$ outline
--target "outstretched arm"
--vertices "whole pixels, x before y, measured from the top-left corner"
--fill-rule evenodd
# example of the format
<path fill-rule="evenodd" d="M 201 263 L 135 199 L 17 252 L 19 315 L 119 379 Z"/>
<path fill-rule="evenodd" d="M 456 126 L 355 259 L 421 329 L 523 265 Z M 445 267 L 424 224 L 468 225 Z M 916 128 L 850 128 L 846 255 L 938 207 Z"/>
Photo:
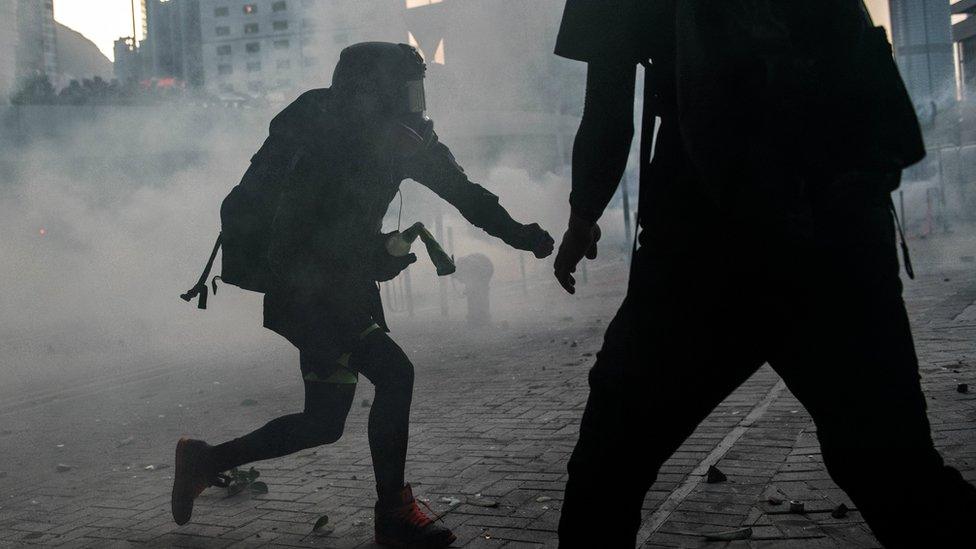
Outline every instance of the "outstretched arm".
<path fill-rule="evenodd" d="M 583 257 L 594 259 L 597 253 L 596 244 L 600 237 L 600 230 L 596 224 L 612 197 L 625 170 L 634 133 L 633 111 L 636 65 L 623 63 L 616 64 L 595 62 L 588 65 L 584 113 L 574 144 L 572 169 L 571 216 L 554 265 L 556 278 L 568 293 L 575 293 L 575 280 L 572 274 Z"/>
<path fill-rule="evenodd" d="M 407 175 L 428 188 L 455 207 L 469 222 L 517 249 L 533 252 L 540 259 L 552 254 L 554 242 L 550 235 L 537 224 L 523 225 L 512 218 L 505 208 L 500 205 L 498 197 L 483 187 L 470 181 L 464 171 L 457 163 L 451 151 L 433 135 L 429 144 L 419 153 L 408 161 Z"/>

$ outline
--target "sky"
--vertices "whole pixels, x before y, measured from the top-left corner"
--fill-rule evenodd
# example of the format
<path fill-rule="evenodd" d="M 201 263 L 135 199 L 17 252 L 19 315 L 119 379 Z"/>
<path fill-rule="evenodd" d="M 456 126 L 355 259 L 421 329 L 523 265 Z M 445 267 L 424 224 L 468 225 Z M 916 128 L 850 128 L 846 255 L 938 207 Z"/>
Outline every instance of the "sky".
<path fill-rule="evenodd" d="M 130 0 L 54 0 L 55 18 L 63 24 L 81 33 L 94 42 L 98 47 L 110 60 L 114 60 L 113 43 L 118 37 L 131 35 L 131 8 Z M 868 6 L 878 23 L 887 25 L 888 20 L 888 0 L 867 0 Z M 141 34 L 141 19 L 136 25 Z"/>
<path fill-rule="evenodd" d="M 94 42 L 97 46 L 110 60 L 114 60 L 113 45 L 116 39 L 123 36 L 128 36 L 132 35 L 131 7 L 130 0 L 54 0 L 55 20 L 79 32 Z M 141 19 L 137 24 L 137 28 L 141 34 Z"/>

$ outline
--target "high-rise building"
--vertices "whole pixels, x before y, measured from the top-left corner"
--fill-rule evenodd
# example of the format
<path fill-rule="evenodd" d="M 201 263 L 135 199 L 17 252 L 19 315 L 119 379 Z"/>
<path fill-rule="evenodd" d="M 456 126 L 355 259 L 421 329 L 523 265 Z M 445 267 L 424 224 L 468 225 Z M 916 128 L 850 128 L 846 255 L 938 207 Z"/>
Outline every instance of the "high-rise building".
<path fill-rule="evenodd" d="M 0 105 L 6 104 L 15 88 L 17 77 L 16 53 L 18 40 L 17 24 L 17 3 L 8 1 L 0 3 L 0 53 L 0 91 Z"/>
<path fill-rule="evenodd" d="M 143 64 L 143 77 L 174 78 L 185 82 L 192 87 L 198 87 L 204 84 L 204 71 L 202 55 L 201 33 L 200 0 L 146 0 L 145 5 L 146 37 L 139 49 Z"/>
<path fill-rule="evenodd" d="M 976 98 L 976 0 L 960 0 L 951 5 L 953 14 L 961 19 L 952 26 L 953 39 L 956 44 L 956 51 L 959 64 L 959 77 L 963 96 L 969 99 Z"/>
<path fill-rule="evenodd" d="M 288 92 L 303 85 L 305 72 L 318 62 L 316 56 L 303 56 L 303 46 L 307 45 L 315 31 L 315 22 L 305 16 L 305 6 L 314 3 L 307 0 L 200 0 L 202 56 L 207 89 L 216 92 L 232 92 L 262 95 L 276 91 Z"/>
<path fill-rule="evenodd" d="M 954 100 L 956 88 L 949 0 L 889 0 L 893 44 L 897 61 L 911 96 L 917 105 L 940 104 Z"/>
<path fill-rule="evenodd" d="M 18 38 L 15 50 L 18 79 L 39 75 L 46 75 L 53 80 L 58 76 L 56 29 L 53 10 L 53 0 L 16 0 L 16 17 Z"/>

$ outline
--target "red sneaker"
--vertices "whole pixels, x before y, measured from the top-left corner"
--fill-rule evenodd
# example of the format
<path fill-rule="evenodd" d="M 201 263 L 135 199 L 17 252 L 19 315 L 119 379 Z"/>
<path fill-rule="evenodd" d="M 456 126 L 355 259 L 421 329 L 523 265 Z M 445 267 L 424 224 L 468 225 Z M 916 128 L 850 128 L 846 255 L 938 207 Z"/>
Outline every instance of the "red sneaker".
<path fill-rule="evenodd" d="M 212 485 L 216 474 L 214 461 L 212 453 L 212 447 L 203 441 L 181 438 L 178 442 L 176 449 L 174 481 L 171 498 L 171 507 L 174 520 L 179 526 L 189 522 L 192 512 L 194 500 L 208 487 Z"/>
<path fill-rule="evenodd" d="M 407 484 L 390 502 L 377 502 L 375 509 L 375 540 L 377 544 L 402 549 L 444 549 L 456 540 L 456 536 L 447 528 L 436 523 L 420 509 L 413 495 L 411 486 Z"/>

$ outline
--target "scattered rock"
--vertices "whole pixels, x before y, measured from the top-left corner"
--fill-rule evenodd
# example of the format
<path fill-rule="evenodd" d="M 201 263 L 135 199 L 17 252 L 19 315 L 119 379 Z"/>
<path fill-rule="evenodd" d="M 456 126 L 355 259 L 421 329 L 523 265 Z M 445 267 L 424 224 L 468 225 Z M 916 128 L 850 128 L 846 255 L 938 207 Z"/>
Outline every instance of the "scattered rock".
<path fill-rule="evenodd" d="M 843 502 L 836 507 L 831 511 L 831 516 L 836 519 L 840 519 L 844 518 L 848 515 L 849 509 Z"/>
<path fill-rule="evenodd" d="M 706 478 L 706 483 L 712 484 L 713 483 L 718 483 L 727 481 L 727 476 L 723 472 L 713 465 L 710 465 L 707 471 Z"/>
<path fill-rule="evenodd" d="M 575 348 L 578 347 L 578 342 L 575 340 L 573 340 L 570 345 L 571 348 Z"/>
<path fill-rule="evenodd" d="M 256 406 L 259 402 L 255 400 L 250 398 L 245 398 L 240 404 L 240 406 L 244 406 L 247 407 L 252 406 Z"/>
<path fill-rule="evenodd" d="M 707 534 L 705 536 L 706 541 L 728 541 L 748 539 L 752 536 L 752 529 L 748 527 Z"/>
<path fill-rule="evenodd" d="M 536 502 L 542 503 L 547 502 L 552 500 L 552 498 L 548 496 L 540 496 L 536 498 Z"/>
<path fill-rule="evenodd" d="M 56 471 L 61 473 L 70 471 L 73 468 L 70 466 L 62 463 L 56 465 Z"/>
<path fill-rule="evenodd" d="M 794 500 L 789 501 L 789 512 L 795 514 L 805 514 L 805 506 L 803 502 Z"/>
<path fill-rule="evenodd" d="M 498 501 L 492 499 L 484 498 L 483 499 L 480 495 L 473 498 L 468 499 L 467 502 L 470 505 L 489 508 L 497 508 L 499 505 Z"/>
<path fill-rule="evenodd" d="M 962 383 L 958 384 L 956 389 L 958 393 L 964 394 L 968 393 L 969 388 L 967 383 Z"/>
<path fill-rule="evenodd" d="M 451 507 L 461 504 L 461 500 L 457 498 L 453 497 L 444 496 L 439 499 L 440 502 L 448 504 Z"/>

